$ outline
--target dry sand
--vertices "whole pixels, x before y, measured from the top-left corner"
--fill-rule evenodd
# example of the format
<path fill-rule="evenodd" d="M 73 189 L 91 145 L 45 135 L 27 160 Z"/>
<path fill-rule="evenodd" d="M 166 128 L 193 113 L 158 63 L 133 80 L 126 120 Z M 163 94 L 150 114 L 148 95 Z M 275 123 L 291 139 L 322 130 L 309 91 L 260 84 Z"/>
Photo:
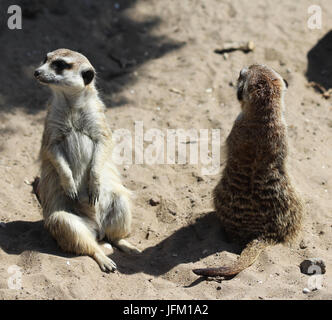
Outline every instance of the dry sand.
<path fill-rule="evenodd" d="M 310 30 L 307 26 L 309 1 L 261 0 L 247 1 L 231 0 L 135 1 L 82 0 L 76 9 L 73 1 L 18 1 L 24 8 L 23 30 L 10 31 L 6 26 L 8 0 L 1 2 L 0 55 L 0 299 L 332 299 L 331 255 L 332 243 L 332 179 L 331 160 L 332 115 L 331 99 L 325 99 L 307 84 L 313 80 L 328 88 L 332 88 L 331 55 L 331 29 L 332 3 L 328 0 L 314 2 L 321 6 L 323 17 L 321 30 Z M 211 192 L 221 175 L 201 175 L 201 165 L 138 165 L 119 166 L 126 186 L 134 191 L 133 230 L 130 238 L 143 252 L 138 256 L 129 256 L 115 249 L 112 257 L 119 267 L 117 273 L 103 274 L 94 260 L 85 256 L 77 257 L 60 252 L 55 242 L 43 228 L 41 210 L 28 184 L 38 173 L 38 155 L 42 134 L 48 90 L 39 86 L 32 77 L 33 71 L 46 53 L 61 47 L 82 51 L 98 71 L 98 85 L 107 107 L 107 117 L 113 130 L 123 128 L 134 131 L 134 121 L 143 121 L 145 132 L 153 127 L 165 131 L 171 128 L 221 129 L 221 142 L 225 140 L 239 111 L 234 85 L 241 68 L 255 62 L 267 64 L 281 73 L 290 84 L 286 99 L 286 120 L 289 126 L 289 168 L 297 188 L 305 200 L 306 210 L 303 232 L 297 241 L 289 247 L 280 245 L 266 249 L 254 265 L 231 280 L 221 282 L 200 280 L 191 271 L 194 267 L 215 266 L 232 261 L 240 250 L 237 246 L 226 242 L 212 211 Z M 305 294 L 301 291 L 308 286 L 309 276 L 300 273 L 299 264 L 306 258 L 321 257 L 327 265 L 327 273 L 323 276 L 321 289 Z M 247 54 L 236 50 L 225 57 L 213 52 L 227 41 L 253 40 L 256 45 L 255 51 Z M 12 275 L 10 268 L 16 265 L 22 274 L 21 288 L 17 290 L 7 288 Z M 160 203 L 154 206 L 149 203 L 151 198 Z"/>

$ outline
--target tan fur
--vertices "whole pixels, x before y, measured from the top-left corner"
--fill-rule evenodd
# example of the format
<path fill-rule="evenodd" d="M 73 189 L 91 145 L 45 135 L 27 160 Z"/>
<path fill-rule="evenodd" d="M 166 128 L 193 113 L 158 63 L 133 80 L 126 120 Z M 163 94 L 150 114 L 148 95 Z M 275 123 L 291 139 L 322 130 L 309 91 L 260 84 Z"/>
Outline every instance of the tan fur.
<path fill-rule="evenodd" d="M 40 154 L 41 162 L 41 175 L 34 188 L 41 203 L 46 227 L 64 251 L 90 256 L 95 259 L 103 271 L 110 271 L 116 268 L 115 263 L 104 254 L 97 241 L 106 238 L 121 249 L 127 252 L 140 252 L 135 247 L 123 239 L 129 235 L 131 226 L 130 192 L 122 185 L 119 173 L 112 161 L 112 153 L 111 132 L 107 124 L 104 109 L 104 104 L 100 99 L 94 83 L 94 70 L 87 58 L 80 54 L 66 49 L 60 49 L 48 54 L 43 64 L 36 70 L 35 75 L 40 82 L 49 86 L 52 90 L 53 96 L 47 112 Z M 63 59 L 71 65 L 59 70 L 54 66 L 54 62 Z M 87 71 L 91 71 L 92 79 L 84 80 L 82 75 Z"/>
<path fill-rule="evenodd" d="M 194 270 L 195 274 L 209 276 L 231 276 L 250 266 L 257 258 L 262 250 L 269 245 L 288 242 L 295 238 L 300 229 L 303 212 L 302 201 L 293 188 L 287 172 L 286 161 L 288 151 L 287 142 L 287 129 L 283 114 L 284 107 L 283 96 L 286 88 L 283 79 L 274 71 L 266 66 L 258 65 L 253 65 L 248 69 L 243 69 L 240 74 L 238 85 L 238 97 L 241 102 L 242 111 L 236 120 L 226 141 L 227 149 L 227 162 L 221 179 L 213 192 L 215 208 L 226 234 L 233 240 L 247 245 L 236 262 L 232 265 L 219 268 Z"/>

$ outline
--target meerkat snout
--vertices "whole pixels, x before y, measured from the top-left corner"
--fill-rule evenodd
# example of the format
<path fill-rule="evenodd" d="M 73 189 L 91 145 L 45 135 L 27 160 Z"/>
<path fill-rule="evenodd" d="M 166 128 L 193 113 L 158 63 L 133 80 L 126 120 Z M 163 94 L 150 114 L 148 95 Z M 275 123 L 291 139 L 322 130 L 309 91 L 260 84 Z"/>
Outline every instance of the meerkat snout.
<path fill-rule="evenodd" d="M 247 74 L 248 70 L 248 67 L 245 67 L 241 69 L 239 76 L 239 78 L 243 77 Z"/>
<path fill-rule="evenodd" d="M 35 70 L 34 75 L 35 78 L 38 78 L 40 76 L 41 72 L 40 70 Z"/>

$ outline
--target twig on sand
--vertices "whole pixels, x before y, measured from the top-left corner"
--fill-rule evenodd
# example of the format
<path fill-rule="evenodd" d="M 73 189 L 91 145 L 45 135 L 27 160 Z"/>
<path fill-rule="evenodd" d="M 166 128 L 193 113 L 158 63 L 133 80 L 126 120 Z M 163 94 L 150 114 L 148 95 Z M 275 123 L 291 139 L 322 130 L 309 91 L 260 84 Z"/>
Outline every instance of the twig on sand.
<path fill-rule="evenodd" d="M 247 53 L 254 50 L 255 49 L 255 45 L 253 41 L 242 41 L 238 42 L 225 42 L 221 49 L 217 49 L 213 52 L 220 54 L 222 54 L 239 50 L 244 52 Z"/>

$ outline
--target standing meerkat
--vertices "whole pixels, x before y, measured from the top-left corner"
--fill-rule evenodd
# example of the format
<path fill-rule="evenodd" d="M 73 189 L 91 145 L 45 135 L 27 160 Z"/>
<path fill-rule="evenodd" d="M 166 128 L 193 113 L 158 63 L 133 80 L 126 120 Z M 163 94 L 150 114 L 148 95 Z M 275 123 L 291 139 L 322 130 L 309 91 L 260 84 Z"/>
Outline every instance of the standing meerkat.
<path fill-rule="evenodd" d="M 86 57 L 79 53 L 66 49 L 59 49 L 47 54 L 41 66 L 35 70 L 34 75 L 39 82 L 46 85 L 52 90 L 53 96 L 49 106 L 46 118 L 40 153 L 41 163 L 41 175 L 37 185 L 35 185 L 36 194 L 42 205 L 45 226 L 64 251 L 84 255 L 88 255 L 95 259 L 103 271 L 108 272 L 116 269 L 116 264 L 109 258 L 105 254 L 97 242 L 105 238 L 120 249 L 126 252 L 140 252 L 136 248 L 124 239 L 129 234 L 131 225 L 130 192 L 122 185 L 119 173 L 112 161 L 112 149 L 111 132 L 107 124 L 103 103 L 99 97 L 95 84 L 95 70 Z"/>
<path fill-rule="evenodd" d="M 303 212 L 302 201 L 293 188 L 287 172 L 286 162 L 288 149 L 287 144 L 287 127 L 283 116 L 284 108 L 284 93 L 288 85 L 278 73 L 266 66 L 260 65 L 254 65 L 241 70 L 238 81 L 237 96 L 241 104 L 242 111 L 237 118 L 226 141 L 227 153 L 227 162 L 221 179 L 213 191 L 214 205 L 218 216 L 227 235 L 234 241 L 247 244 L 238 259 L 233 265 L 216 268 L 199 269 L 193 270 L 195 274 L 206 276 L 232 276 L 237 274 L 254 263 L 263 249 L 270 245 L 288 242 L 295 238 L 300 229 Z"/>

